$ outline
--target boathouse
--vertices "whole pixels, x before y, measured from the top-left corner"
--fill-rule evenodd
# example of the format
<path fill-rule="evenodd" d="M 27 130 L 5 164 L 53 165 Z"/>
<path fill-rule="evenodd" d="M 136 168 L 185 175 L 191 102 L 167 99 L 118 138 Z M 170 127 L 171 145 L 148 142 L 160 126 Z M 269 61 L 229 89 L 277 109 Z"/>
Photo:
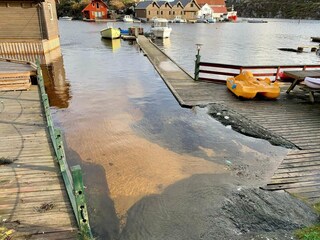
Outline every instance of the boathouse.
<path fill-rule="evenodd" d="M 106 3 L 104 1 L 100 0 L 92 0 L 82 11 L 83 16 L 83 20 L 89 21 L 93 21 L 106 19 L 108 18 L 107 13 L 108 15 L 108 7 Z"/>
<path fill-rule="evenodd" d="M 139 2 L 135 8 L 135 16 L 138 18 L 146 19 L 147 21 L 153 18 L 154 17 L 159 17 L 159 9 L 160 7 L 158 3 L 153 1 L 142 1 L 144 2 Z"/>
<path fill-rule="evenodd" d="M 179 1 L 174 1 L 176 2 L 171 2 L 172 10 L 172 15 L 174 19 L 176 17 L 174 16 L 178 16 L 182 17 L 183 15 L 183 8 L 184 8 L 181 2 Z"/>
<path fill-rule="evenodd" d="M 184 19 L 188 20 L 192 20 L 197 18 L 198 11 L 200 10 L 200 6 L 198 4 L 196 0 L 177 0 L 172 2 L 162 1 L 147 1 L 139 2 L 135 8 L 135 17 L 149 20 L 154 17 L 170 19 L 174 19 L 176 16 L 180 16 Z"/>
<path fill-rule="evenodd" d="M 198 4 L 196 0 L 176 0 L 171 3 L 172 5 L 176 5 L 177 2 L 179 2 L 182 4 L 183 8 L 183 13 L 182 18 L 186 19 L 187 20 L 194 20 L 197 18 L 198 12 L 201 8 Z"/>
<path fill-rule="evenodd" d="M 56 4 L 55 0 L 18 0 L 14 1 L 6 0 L 0 0 L 0 13 L 1 17 L 0 28 L 0 57 L 7 58 L 12 58 L 24 60 L 26 55 L 31 55 L 38 56 L 49 52 L 59 47 L 60 44 L 56 8 Z"/>

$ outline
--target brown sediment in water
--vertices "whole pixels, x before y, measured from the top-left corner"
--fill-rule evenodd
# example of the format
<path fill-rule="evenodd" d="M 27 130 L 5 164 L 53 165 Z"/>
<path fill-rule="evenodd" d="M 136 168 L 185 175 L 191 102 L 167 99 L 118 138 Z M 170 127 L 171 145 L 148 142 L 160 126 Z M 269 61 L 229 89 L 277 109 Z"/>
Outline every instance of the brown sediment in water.
<path fill-rule="evenodd" d="M 78 129 L 74 131 L 68 131 L 67 138 L 68 145 L 78 153 L 82 159 L 102 165 L 106 172 L 107 181 L 110 192 L 110 196 L 113 200 L 117 214 L 123 225 L 127 211 L 136 203 L 144 197 L 154 194 L 159 194 L 167 187 L 176 182 L 196 174 L 222 173 L 228 171 L 225 166 L 185 154 L 180 154 L 160 146 L 136 135 L 130 127 L 135 121 L 139 120 L 141 116 L 138 111 L 133 111 L 131 115 L 124 113 L 108 116 L 108 119 L 93 119 L 75 123 L 72 128 Z M 214 156 L 213 150 L 200 148 L 210 156 Z"/>

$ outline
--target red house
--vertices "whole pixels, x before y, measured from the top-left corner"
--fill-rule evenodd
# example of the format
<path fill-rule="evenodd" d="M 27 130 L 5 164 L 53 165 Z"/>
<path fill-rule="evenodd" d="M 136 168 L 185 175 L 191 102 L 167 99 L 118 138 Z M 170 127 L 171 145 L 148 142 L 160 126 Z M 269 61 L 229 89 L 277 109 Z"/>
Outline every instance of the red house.
<path fill-rule="evenodd" d="M 98 19 L 107 19 L 108 8 L 106 4 L 101 0 L 91 0 L 91 4 L 90 2 L 82 11 L 84 21 L 85 20 L 94 21 Z"/>

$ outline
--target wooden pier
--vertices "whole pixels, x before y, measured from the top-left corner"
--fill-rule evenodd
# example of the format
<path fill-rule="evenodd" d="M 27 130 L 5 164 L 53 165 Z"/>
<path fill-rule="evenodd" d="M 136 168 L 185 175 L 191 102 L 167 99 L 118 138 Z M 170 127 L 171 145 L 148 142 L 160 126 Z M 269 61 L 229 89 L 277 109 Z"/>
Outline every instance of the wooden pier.
<path fill-rule="evenodd" d="M 205 106 L 209 104 L 217 104 L 222 108 L 234 110 L 253 125 L 259 126 L 267 130 L 277 136 L 279 136 L 291 142 L 296 146 L 298 150 L 291 150 L 280 166 L 266 187 L 269 190 L 285 190 L 298 196 L 312 203 L 320 202 L 320 135 L 319 131 L 320 127 L 320 95 L 316 96 L 315 103 L 310 103 L 308 95 L 297 88 L 289 94 L 284 93 L 290 85 L 282 85 L 280 98 L 275 101 L 259 100 L 241 101 L 228 91 L 225 85 L 211 83 L 203 81 L 196 81 L 182 69 L 171 59 L 156 46 L 143 36 L 139 36 L 138 43 L 146 55 L 150 60 L 164 81 L 176 98 L 180 105 L 184 107 Z"/>
<path fill-rule="evenodd" d="M 51 145 L 41 101 L 38 86 L 31 86 L 30 91 L 14 91 L 0 92 L 0 166 L 0 239 L 76 239 L 78 235 L 78 227 L 61 175 L 59 166 L 54 157 L 53 149 Z M 8 71 L 7 64 L 0 64 L 0 72 Z M 36 72 L 24 64 L 20 69 L 25 71 Z"/>

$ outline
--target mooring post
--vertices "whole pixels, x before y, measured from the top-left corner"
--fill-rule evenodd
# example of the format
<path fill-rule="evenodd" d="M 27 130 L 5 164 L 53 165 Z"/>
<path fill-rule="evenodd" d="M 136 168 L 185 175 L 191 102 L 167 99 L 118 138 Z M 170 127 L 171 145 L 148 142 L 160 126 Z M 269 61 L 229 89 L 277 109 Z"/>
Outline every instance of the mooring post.
<path fill-rule="evenodd" d="M 201 59 L 200 52 L 200 51 L 202 44 L 196 44 L 197 48 L 197 53 L 195 63 L 195 68 L 194 79 L 196 82 L 199 78 L 200 62 L 200 57 Z"/>

